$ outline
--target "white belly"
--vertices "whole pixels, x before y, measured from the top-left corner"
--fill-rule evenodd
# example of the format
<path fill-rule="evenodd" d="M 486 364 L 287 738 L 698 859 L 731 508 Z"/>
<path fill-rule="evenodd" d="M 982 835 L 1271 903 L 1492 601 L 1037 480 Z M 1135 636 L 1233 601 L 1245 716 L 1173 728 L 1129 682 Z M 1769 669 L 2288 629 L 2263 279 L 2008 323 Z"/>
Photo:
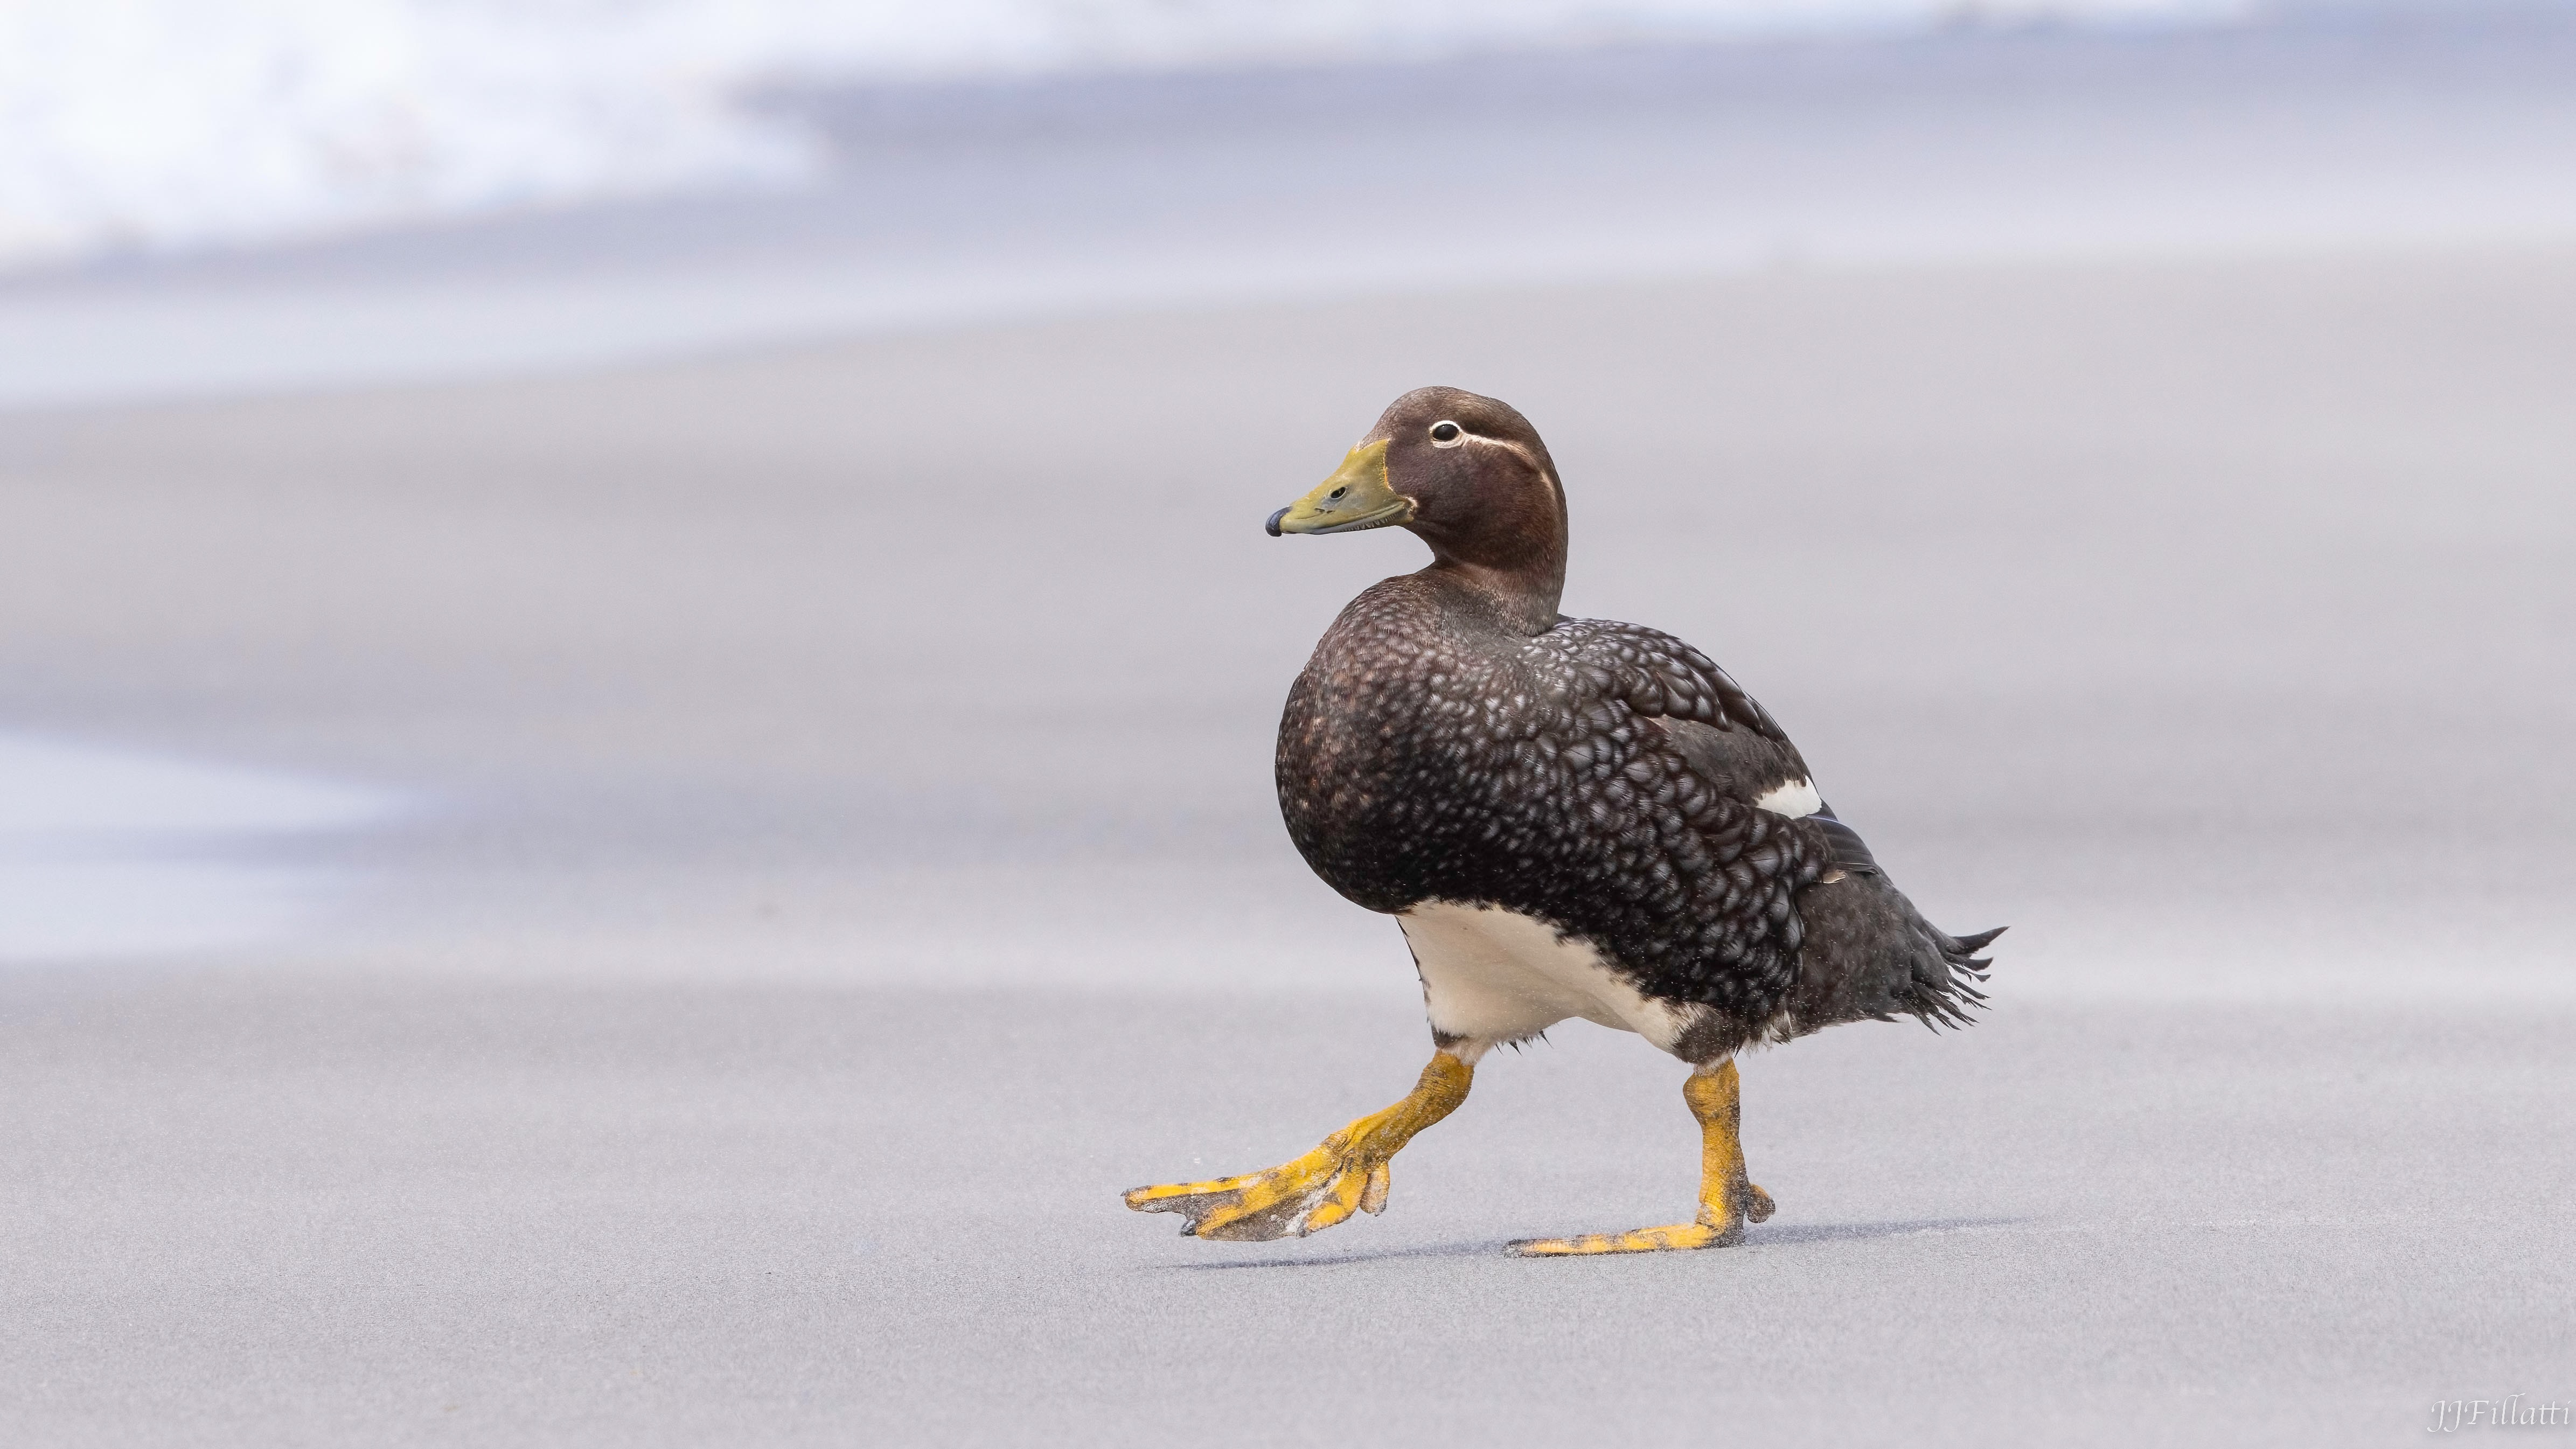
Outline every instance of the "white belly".
<path fill-rule="evenodd" d="M 1445 1036 L 1465 1039 L 1455 1050 L 1470 1062 L 1497 1042 L 1521 1039 L 1576 1016 L 1607 1027 L 1638 1032 L 1661 1049 L 1671 1050 L 1691 1020 L 1683 1011 L 1644 996 L 1621 980 L 1587 943 L 1561 938 L 1553 926 L 1509 910 L 1427 901 L 1397 915 L 1420 969 L 1430 1025 Z"/>

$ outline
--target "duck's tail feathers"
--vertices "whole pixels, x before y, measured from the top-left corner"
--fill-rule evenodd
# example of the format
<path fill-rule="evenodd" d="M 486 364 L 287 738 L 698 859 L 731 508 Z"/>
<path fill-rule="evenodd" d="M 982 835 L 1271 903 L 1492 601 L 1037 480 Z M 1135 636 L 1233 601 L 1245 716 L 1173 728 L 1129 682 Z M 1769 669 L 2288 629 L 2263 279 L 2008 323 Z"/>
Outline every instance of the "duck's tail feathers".
<path fill-rule="evenodd" d="M 1973 935 L 1948 939 L 1947 952 L 1953 955 L 1972 954 L 1983 949 L 2007 931 L 2008 927 L 1997 927 Z M 1982 966 L 1990 963 L 1976 962 Z"/>
<path fill-rule="evenodd" d="M 1800 1035 L 1838 1022 L 1913 1016 L 1933 1028 L 1966 1026 L 1986 999 L 1981 988 L 1991 963 L 1977 953 L 2002 933 L 1996 930 L 1959 938 L 1932 927 L 1883 873 L 1870 870 L 1827 879 L 1797 897 L 1804 928 L 1797 978 L 1789 999 L 1792 1034 Z"/>
<path fill-rule="evenodd" d="M 1965 937 L 1952 937 L 1924 923 L 1920 929 L 1939 959 L 1938 963 L 1919 957 L 1908 981 L 1896 992 L 1898 1008 L 1915 1016 L 1931 1029 L 1963 1027 L 1971 1023 L 1973 1012 L 1982 1008 L 1987 998 L 1978 986 L 1987 979 L 1992 962 L 1976 954 L 2005 932 L 2003 926 Z"/>

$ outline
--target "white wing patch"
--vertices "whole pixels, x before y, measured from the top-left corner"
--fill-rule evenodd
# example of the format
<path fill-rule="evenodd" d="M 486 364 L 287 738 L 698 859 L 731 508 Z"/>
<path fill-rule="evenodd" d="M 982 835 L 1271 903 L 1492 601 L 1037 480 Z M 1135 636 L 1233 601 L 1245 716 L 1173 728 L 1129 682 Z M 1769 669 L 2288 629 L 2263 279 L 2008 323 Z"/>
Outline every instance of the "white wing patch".
<path fill-rule="evenodd" d="M 1815 814 L 1824 807 L 1821 796 L 1809 779 L 1799 779 L 1773 788 L 1754 802 L 1757 808 L 1792 818 L 1799 818 Z"/>

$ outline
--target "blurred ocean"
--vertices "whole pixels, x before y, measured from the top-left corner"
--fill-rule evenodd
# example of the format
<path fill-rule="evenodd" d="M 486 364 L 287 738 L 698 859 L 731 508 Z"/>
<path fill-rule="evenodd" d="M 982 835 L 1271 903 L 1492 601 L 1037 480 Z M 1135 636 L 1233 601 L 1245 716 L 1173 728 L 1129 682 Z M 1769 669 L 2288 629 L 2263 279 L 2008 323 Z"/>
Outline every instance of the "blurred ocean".
<path fill-rule="evenodd" d="M 405 803 L 390 793 L 292 775 L 0 732 L 0 932 L 0 964 L 79 960 L 217 948 L 279 936 L 310 926 L 351 883 L 355 874 L 332 860 L 348 839 L 400 817 Z"/>
<path fill-rule="evenodd" d="M 856 335 L 1165 308 L 1823 267 L 2552 245 L 2576 231 L 2576 0 L 2031 0 L 1965 5 L 1919 0 L 1530 0 L 1281 6 L 1141 0 L 986 0 L 958 6 L 630 0 L 507 6 L 480 0 L 132 0 L 120 5 L 0 4 L 0 410 L 528 374 Z"/>
<path fill-rule="evenodd" d="M 829 169 L 827 139 L 805 118 L 760 103 L 772 87 L 1431 60 L 1473 53 L 1659 42 L 1900 33 L 1946 28 L 2198 26 L 2244 21 L 2281 10 L 2249 0 L 1355 0 L 1285 6 L 1238 0 L 837 0 L 550 0 L 14 0 L 0 7 L 0 267 L 349 232 L 369 227 L 601 199 L 812 183 Z"/>

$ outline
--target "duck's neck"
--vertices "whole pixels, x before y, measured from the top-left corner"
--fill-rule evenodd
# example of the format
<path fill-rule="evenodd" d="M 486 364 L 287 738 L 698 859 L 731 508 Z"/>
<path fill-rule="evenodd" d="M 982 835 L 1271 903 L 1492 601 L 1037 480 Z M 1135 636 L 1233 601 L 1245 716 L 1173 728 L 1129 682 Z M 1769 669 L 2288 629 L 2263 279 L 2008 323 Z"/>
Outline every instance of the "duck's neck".
<path fill-rule="evenodd" d="M 1540 472 L 1478 487 L 1467 509 L 1446 509 L 1408 525 L 1432 550 L 1435 559 L 1424 575 L 1461 588 L 1488 609 L 1504 627 L 1527 637 L 1549 629 L 1556 620 L 1566 573 L 1568 530 L 1563 494 L 1550 475 Z"/>
<path fill-rule="evenodd" d="M 1544 554 L 1503 564 L 1441 556 L 1423 572 L 1473 596 L 1509 630 L 1530 637 L 1551 628 L 1558 618 L 1565 573 L 1565 551 L 1561 541 Z"/>

